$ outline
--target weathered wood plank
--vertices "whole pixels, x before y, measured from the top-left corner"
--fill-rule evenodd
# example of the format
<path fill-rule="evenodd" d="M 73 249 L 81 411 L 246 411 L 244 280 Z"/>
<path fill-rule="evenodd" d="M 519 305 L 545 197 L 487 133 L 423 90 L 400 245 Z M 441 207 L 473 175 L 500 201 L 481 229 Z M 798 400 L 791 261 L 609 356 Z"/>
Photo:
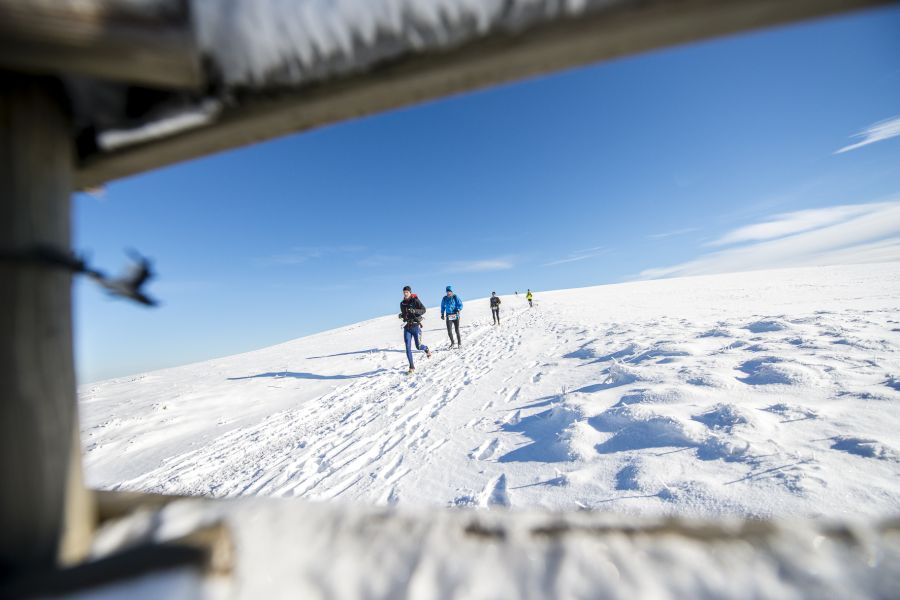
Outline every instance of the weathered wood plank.
<path fill-rule="evenodd" d="M 0 66 L 14 71 L 53 74 L 81 75 L 164 88 L 198 88 L 203 80 L 190 21 L 188 0 L 158 0 L 140 3 L 109 0 L 0 0 Z"/>
<path fill-rule="evenodd" d="M 12 261 L 0 261 L 0 482 L 0 572 L 43 569 L 56 565 L 61 554 L 71 561 L 84 554 L 84 535 L 71 536 L 69 548 L 63 552 L 63 530 L 67 520 L 82 527 L 90 520 L 90 503 L 82 495 L 87 494 L 80 482 L 80 450 L 73 459 L 73 448 L 77 448 L 77 426 L 71 314 L 71 274 L 65 271 Z M 0 244 L 5 253 L 20 251 L 39 243 L 67 249 L 70 241 L 70 203 L 73 154 L 70 125 L 61 93 L 46 81 L 7 75 L 0 78 Z M 67 495 L 76 511 L 67 515 Z"/>

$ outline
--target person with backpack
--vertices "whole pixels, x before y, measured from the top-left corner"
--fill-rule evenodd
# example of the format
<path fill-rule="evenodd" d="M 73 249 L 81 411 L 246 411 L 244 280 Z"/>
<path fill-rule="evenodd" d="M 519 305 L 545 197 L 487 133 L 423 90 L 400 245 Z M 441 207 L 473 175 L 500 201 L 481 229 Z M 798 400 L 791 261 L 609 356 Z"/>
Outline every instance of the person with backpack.
<path fill-rule="evenodd" d="M 526 295 L 526 300 L 528 301 L 530 309 L 532 306 L 533 308 L 533 302 L 532 304 L 533 299 L 533 295 L 530 289 L 528 289 Z"/>
<path fill-rule="evenodd" d="M 411 345 L 414 340 L 416 349 L 424 351 L 428 359 L 432 356 L 428 347 L 421 343 L 421 329 L 422 317 L 426 311 L 426 308 L 417 295 L 412 293 L 409 285 L 403 287 L 403 299 L 400 304 L 400 311 L 399 318 L 404 321 L 404 338 L 409 367 L 408 373 L 412 375 L 415 371 Z"/>
<path fill-rule="evenodd" d="M 461 348 L 460 327 L 459 323 L 460 319 L 460 313 L 463 307 L 463 303 L 453 291 L 449 284 L 446 288 L 446 294 L 441 303 L 441 319 L 444 320 L 446 314 L 446 320 L 447 330 L 451 343 L 450 348 L 454 347 L 453 329 L 455 328 L 456 334 L 456 347 Z"/>
<path fill-rule="evenodd" d="M 492 292 L 490 299 L 490 305 L 492 313 L 493 321 L 493 325 L 500 325 L 500 320 L 499 313 L 501 300 L 497 295 L 496 297 L 496 292 Z"/>

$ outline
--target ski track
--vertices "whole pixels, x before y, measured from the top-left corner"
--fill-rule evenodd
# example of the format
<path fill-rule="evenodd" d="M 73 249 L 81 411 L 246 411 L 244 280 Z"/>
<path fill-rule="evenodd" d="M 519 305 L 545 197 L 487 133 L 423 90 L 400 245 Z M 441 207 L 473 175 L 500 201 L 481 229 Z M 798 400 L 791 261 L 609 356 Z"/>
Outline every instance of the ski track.
<path fill-rule="evenodd" d="M 533 326 L 533 319 L 506 318 L 506 328 L 495 332 L 490 329 L 467 330 L 462 350 L 436 354 L 429 360 L 417 353 L 417 374 L 411 379 L 398 370 L 373 379 L 358 380 L 295 408 L 271 415 L 255 427 L 235 430 L 196 450 L 165 460 L 161 466 L 141 476 L 120 483 L 115 489 L 139 489 L 157 492 L 223 497 L 244 495 L 297 496 L 321 499 L 337 498 L 354 489 L 354 497 L 397 499 L 396 483 L 412 471 L 403 462 L 428 463 L 435 452 L 450 441 L 447 430 L 440 439 L 433 439 L 433 426 L 445 408 L 491 371 L 491 365 L 514 356 L 517 338 L 525 328 Z M 478 452 L 478 460 L 486 460 L 495 452 L 499 441 L 495 439 Z M 493 398 L 481 403 L 477 411 L 482 414 L 494 406 Z M 474 430 L 481 421 L 493 423 L 479 414 L 466 427 Z M 505 402 L 513 402 L 520 389 L 515 388 Z"/>
<path fill-rule="evenodd" d="M 430 360 L 416 353 L 417 374 L 408 377 L 402 369 L 380 371 L 367 362 L 367 376 L 342 382 L 328 392 L 212 438 L 188 451 L 168 457 L 136 477 L 104 486 L 108 488 L 222 497 L 251 495 L 360 500 L 387 505 L 419 501 L 488 508 L 526 504 L 556 507 L 613 508 L 765 516 L 774 503 L 784 513 L 818 514 L 824 505 L 848 503 L 900 510 L 900 503 L 888 484 L 843 483 L 840 476 L 865 463 L 887 481 L 900 476 L 900 441 L 861 428 L 878 430 L 879 416 L 851 422 L 859 407 L 882 409 L 896 423 L 893 407 L 900 398 L 900 329 L 893 318 L 898 309 L 805 311 L 797 314 L 743 314 L 715 319 L 655 318 L 584 323 L 565 313 L 550 319 L 539 306 L 505 311 L 499 328 L 477 317 L 463 326 L 463 349 L 450 351 L 443 330 L 428 330 L 428 343 L 436 351 Z M 139 424 L 141 416 L 129 415 L 95 424 L 87 430 L 98 433 L 87 443 L 86 454 L 104 447 L 104 434 Z M 364 356 L 386 367 L 398 358 L 380 349 Z M 227 425 L 234 417 L 225 414 L 214 418 Z"/>

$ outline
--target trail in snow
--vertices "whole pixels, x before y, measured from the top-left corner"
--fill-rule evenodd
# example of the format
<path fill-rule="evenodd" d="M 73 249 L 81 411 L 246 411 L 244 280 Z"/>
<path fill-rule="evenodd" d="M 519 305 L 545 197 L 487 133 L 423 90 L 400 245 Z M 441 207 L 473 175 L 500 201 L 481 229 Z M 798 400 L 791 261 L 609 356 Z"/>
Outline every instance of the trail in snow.
<path fill-rule="evenodd" d="M 640 283 L 538 294 L 532 310 L 522 298 L 504 297 L 503 324 L 492 327 L 486 301 L 468 301 L 462 328 L 463 350 L 436 352 L 430 360 L 417 353 L 417 375 L 408 378 L 396 319 L 378 319 L 246 355 L 82 387 L 81 398 L 88 479 L 100 487 L 213 496 L 255 495 L 354 500 L 381 504 L 614 509 L 625 513 L 780 515 L 882 514 L 900 509 L 900 390 L 900 264 L 792 270 Z M 440 321 L 424 332 L 428 344 L 446 351 L 448 342 Z"/>

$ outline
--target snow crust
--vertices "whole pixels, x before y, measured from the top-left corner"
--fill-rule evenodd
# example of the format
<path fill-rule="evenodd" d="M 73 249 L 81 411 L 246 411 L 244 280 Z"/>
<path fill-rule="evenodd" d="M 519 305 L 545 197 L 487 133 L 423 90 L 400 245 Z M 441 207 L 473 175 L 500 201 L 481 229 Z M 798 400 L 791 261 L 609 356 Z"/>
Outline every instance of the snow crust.
<path fill-rule="evenodd" d="M 449 48 L 497 32 L 515 32 L 538 22 L 577 16 L 596 8 L 618 4 L 622 0 L 252 0 L 193 0 L 195 22 L 201 49 L 216 65 L 226 84 L 239 87 L 293 86 L 366 69 L 375 64 L 404 54 Z"/>

